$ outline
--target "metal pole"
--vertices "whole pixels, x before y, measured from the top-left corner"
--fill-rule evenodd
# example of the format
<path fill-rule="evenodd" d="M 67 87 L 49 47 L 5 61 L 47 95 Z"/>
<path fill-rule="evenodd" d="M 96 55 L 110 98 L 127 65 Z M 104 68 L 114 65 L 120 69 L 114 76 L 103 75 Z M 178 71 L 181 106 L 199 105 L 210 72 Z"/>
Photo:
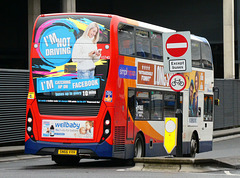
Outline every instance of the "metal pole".
<path fill-rule="evenodd" d="M 178 119 L 178 123 L 177 136 L 177 140 L 176 155 L 177 157 L 181 157 L 183 156 L 182 153 L 182 140 L 183 124 L 183 120 L 181 107 L 180 98 L 180 92 L 177 92 L 177 98 L 176 96 L 177 103 L 177 107 L 175 115 Z"/>

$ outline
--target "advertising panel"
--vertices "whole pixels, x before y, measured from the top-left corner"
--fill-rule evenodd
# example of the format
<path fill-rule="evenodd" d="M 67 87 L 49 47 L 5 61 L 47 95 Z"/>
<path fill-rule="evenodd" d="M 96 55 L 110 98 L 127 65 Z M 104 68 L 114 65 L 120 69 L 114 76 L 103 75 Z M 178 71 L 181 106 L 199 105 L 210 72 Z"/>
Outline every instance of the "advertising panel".
<path fill-rule="evenodd" d="M 155 65 L 146 63 L 138 62 L 138 63 L 138 84 L 153 85 L 154 85 L 154 66 Z"/>
<path fill-rule="evenodd" d="M 137 83 L 139 84 L 156 86 L 169 87 L 169 81 L 171 77 L 174 74 L 166 74 L 164 73 L 164 69 L 163 65 L 159 65 L 146 63 L 138 62 L 138 68 L 137 72 L 138 76 Z"/>
<path fill-rule="evenodd" d="M 198 100 L 199 91 L 204 91 L 205 89 L 205 73 L 203 72 L 197 71 L 193 71 L 190 73 L 185 73 L 184 75 L 187 81 L 187 88 L 189 88 L 189 116 L 188 125 L 191 126 L 197 126 L 197 118 L 200 117 L 201 117 L 202 108 L 198 106 L 199 101 Z"/>
<path fill-rule="evenodd" d="M 108 68 L 110 56 L 109 43 L 109 30 L 110 20 L 103 17 L 97 17 L 72 15 L 57 17 L 59 16 L 42 17 L 38 20 L 34 37 L 34 42 L 32 54 L 32 72 L 36 90 L 37 98 L 46 99 L 54 98 L 56 100 L 82 99 L 83 97 L 87 100 L 90 99 L 94 99 L 98 100 L 102 97 L 107 78 Z M 40 102 L 45 100 L 37 100 Z"/>
<path fill-rule="evenodd" d="M 93 121 L 89 121 L 65 120 L 43 120 L 42 123 L 42 137 L 47 138 L 51 137 L 52 138 L 78 138 L 93 139 L 94 129 L 94 125 Z"/>

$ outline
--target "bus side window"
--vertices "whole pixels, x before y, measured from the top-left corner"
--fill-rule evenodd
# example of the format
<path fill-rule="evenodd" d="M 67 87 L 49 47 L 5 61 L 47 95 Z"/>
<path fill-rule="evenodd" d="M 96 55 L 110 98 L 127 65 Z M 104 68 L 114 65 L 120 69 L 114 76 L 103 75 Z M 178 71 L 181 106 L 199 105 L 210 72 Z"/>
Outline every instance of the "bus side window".
<path fill-rule="evenodd" d="M 205 43 L 201 43 L 201 49 L 202 61 L 203 67 L 208 69 L 212 69 L 212 54 L 211 49 L 209 45 Z"/>
<path fill-rule="evenodd" d="M 163 120 L 163 114 L 162 116 L 163 112 L 162 114 L 163 108 L 163 96 L 161 92 L 159 91 L 152 91 L 151 98 L 151 120 Z"/>
<path fill-rule="evenodd" d="M 130 56 L 135 55 L 134 37 L 134 27 L 123 24 L 120 24 L 118 30 L 119 47 L 119 53 L 122 55 L 128 55 Z"/>
<path fill-rule="evenodd" d="M 164 117 L 175 117 L 176 107 L 176 96 L 175 94 L 165 93 L 164 96 Z"/>
<path fill-rule="evenodd" d="M 136 110 L 136 115 L 135 119 L 142 120 L 149 120 L 150 118 L 150 103 L 149 92 L 141 91 L 137 91 L 136 94 L 136 106 L 135 104 Z"/>
<path fill-rule="evenodd" d="M 162 34 L 153 32 L 151 32 L 151 41 L 152 57 L 153 59 L 157 59 L 161 61 L 163 60 L 163 53 L 162 38 Z"/>
<path fill-rule="evenodd" d="M 137 56 L 146 58 L 150 57 L 150 43 L 149 32 L 147 31 L 142 30 L 138 29 L 136 29 L 136 48 Z"/>
<path fill-rule="evenodd" d="M 192 40 L 191 43 L 192 60 L 192 66 L 194 67 L 198 67 L 202 68 L 201 61 L 201 53 L 200 46 L 200 42 Z"/>
<path fill-rule="evenodd" d="M 135 116 L 135 107 L 134 103 L 136 98 L 135 95 L 135 90 L 131 89 L 129 89 L 128 94 L 128 107 L 131 115 L 134 120 Z"/>

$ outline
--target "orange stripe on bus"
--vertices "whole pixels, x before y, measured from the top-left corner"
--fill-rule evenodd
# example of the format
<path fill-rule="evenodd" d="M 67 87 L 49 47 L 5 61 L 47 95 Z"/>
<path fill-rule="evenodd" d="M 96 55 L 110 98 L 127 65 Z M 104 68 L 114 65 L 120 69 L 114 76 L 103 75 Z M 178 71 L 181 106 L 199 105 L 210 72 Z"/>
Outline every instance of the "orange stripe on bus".
<path fill-rule="evenodd" d="M 155 130 L 154 129 L 147 121 L 135 121 L 135 126 L 141 130 L 142 130 L 142 132 L 150 137 L 155 138 L 155 139 L 163 141 L 164 137 Z"/>

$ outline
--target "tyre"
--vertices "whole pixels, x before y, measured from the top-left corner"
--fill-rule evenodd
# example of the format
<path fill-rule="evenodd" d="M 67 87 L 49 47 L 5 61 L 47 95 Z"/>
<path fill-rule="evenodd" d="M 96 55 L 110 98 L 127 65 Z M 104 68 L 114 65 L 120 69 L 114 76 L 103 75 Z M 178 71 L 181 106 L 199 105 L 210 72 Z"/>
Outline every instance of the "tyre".
<path fill-rule="evenodd" d="M 145 155 L 145 145 L 143 137 L 141 134 L 138 134 L 135 140 L 135 145 L 134 143 L 135 151 L 135 157 L 137 158 L 144 157 Z"/>
<path fill-rule="evenodd" d="M 193 134 L 190 142 L 190 152 L 189 157 L 195 157 L 198 149 L 198 140 L 196 134 Z"/>
<path fill-rule="evenodd" d="M 52 155 L 52 160 L 55 161 L 56 164 L 61 165 L 77 165 L 79 162 L 80 161 L 80 157 L 74 156 L 66 156 Z"/>

